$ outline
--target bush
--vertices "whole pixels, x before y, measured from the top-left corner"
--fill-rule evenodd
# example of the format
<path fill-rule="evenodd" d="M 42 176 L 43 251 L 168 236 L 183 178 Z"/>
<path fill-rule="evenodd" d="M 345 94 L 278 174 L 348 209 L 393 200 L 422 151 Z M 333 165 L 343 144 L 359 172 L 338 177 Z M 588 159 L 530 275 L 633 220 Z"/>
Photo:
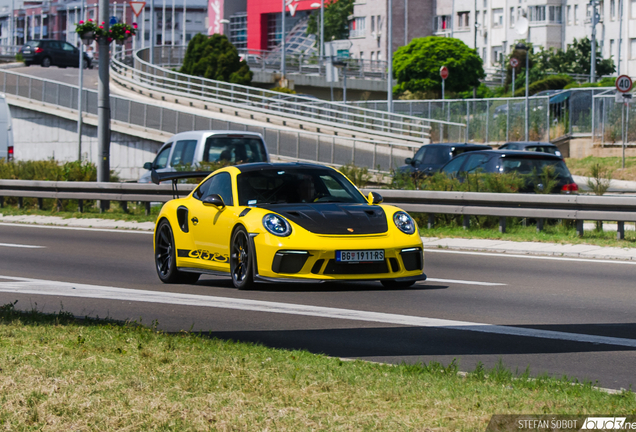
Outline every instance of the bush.
<path fill-rule="evenodd" d="M 239 57 L 237 49 L 232 44 L 226 36 L 217 34 L 208 37 L 202 34 L 197 34 L 191 40 L 188 45 L 185 57 L 180 72 L 187 74 L 236 84 L 249 85 L 252 80 L 253 74 L 250 70 L 245 60 L 241 61 Z"/>
<path fill-rule="evenodd" d="M 396 173 L 393 177 L 390 189 L 415 190 L 448 191 L 477 192 L 516 193 L 524 185 L 525 179 L 516 173 L 477 173 L 467 175 L 463 182 L 454 177 L 449 177 L 442 173 L 436 173 L 431 176 L 419 175 L 414 176 L 409 173 Z"/>

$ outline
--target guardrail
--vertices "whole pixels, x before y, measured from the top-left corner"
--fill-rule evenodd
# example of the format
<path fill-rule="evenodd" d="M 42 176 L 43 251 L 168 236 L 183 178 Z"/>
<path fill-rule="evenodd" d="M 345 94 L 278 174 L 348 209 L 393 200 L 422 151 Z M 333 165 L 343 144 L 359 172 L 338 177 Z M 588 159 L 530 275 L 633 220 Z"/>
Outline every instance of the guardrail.
<path fill-rule="evenodd" d="M 181 73 L 152 64 L 145 60 L 149 55 L 149 48 L 143 48 L 134 52 L 118 52 L 111 61 L 111 67 L 113 74 L 118 80 L 149 89 L 179 96 L 187 96 L 191 98 L 272 115 L 278 112 L 283 116 L 336 128 L 347 129 L 360 133 L 375 134 L 389 138 L 429 139 L 431 124 L 442 124 L 459 130 L 458 136 L 464 131 L 465 124 L 426 119 L 418 117 L 373 110 L 337 102 L 322 101 L 314 98 L 259 89 L 258 88 L 207 79 Z M 161 64 L 173 62 L 176 56 L 172 54 L 172 50 L 183 50 L 183 47 L 155 47 L 155 62 Z"/>
<path fill-rule="evenodd" d="M 270 154 L 291 160 L 308 161 L 334 165 L 354 164 L 387 172 L 402 164 L 404 158 L 413 156 L 413 150 L 419 148 L 421 144 L 396 143 L 385 141 L 343 137 L 281 127 L 273 125 L 263 126 L 249 125 L 190 113 L 111 95 L 110 102 L 112 120 L 170 134 L 194 130 L 220 130 L 247 131 L 261 133 L 265 140 Z M 78 87 L 14 72 L 0 69 L 0 89 L 3 93 L 70 109 L 77 110 L 77 98 Z M 97 116 L 98 108 L 98 94 L 95 90 L 83 89 L 84 112 Z"/>
<path fill-rule="evenodd" d="M 429 214 L 429 227 L 434 224 L 435 214 L 454 214 L 463 216 L 464 227 L 468 228 L 470 215 L 500 217 L 500 231 L 506 232 L 506 217 L 533 218 L 538 219 L 537 230 L 542 230 L 544 219 L 564 219 L 576 221 L 576 228 L 579 235 L 583 236 L 583 220 L 618 221 L 617 238 L 624 239 L 624 222 L 636 222 L 636 197 L 605 197 L 574 195 L 547 195 L 459 192 L 417 191 L 408 191 L 384 189 L 363 189 L 363 193 L 367 194 L 372 191 L 380 193 L 384 198 L 385 203 L 397 205 L 407 211 L 425 213 Z M 62 182 L 11 180 L 0 180 L 0 205 L 4 204 L 4 197 L 17 197 L 21 206 L 23 198 L 37 198 L 41 207 L 43 199 L 70 199 L 79 200 L 80 212 L 82 207 L 82 200 L 101 200 L 118 201 L 125 203 L 132 201 L 145 202 L 148 211 L 150 202 L 165 202 L 172 199 L 172 185 L 84 182 Z M 182 196 L 191 191 L 196 185 L 178 185 Z"/>

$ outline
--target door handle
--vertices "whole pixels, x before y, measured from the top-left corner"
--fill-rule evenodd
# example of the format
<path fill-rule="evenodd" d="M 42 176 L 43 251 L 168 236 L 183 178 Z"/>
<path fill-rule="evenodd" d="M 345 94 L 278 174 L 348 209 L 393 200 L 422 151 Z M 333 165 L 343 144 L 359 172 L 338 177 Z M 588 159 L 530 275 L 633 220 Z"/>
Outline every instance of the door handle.
<path fill-rule="evenodd" d="M 193 224 L 193 225 L 197 225 L 198 223 L 199 222 L 197 217 L 193 217 L 192 219 L 191 217 L 191 220 Z"/>

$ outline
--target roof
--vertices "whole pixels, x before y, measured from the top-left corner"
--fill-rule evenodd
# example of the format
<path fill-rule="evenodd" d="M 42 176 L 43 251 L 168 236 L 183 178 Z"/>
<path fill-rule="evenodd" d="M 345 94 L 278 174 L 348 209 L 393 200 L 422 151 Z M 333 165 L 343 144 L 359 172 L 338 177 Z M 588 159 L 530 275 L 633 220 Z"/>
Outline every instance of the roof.
<path fill-rule="evenodd" d="M 470 154 L 480 153 L 489 154 L 495 154 L 500 156 L 498 157 L 511 157 L 529 159 L 551 159 L 555 160 L 562 161 L 561 157 L 549 153 L 535 152 L 531 152 L 520 150 L 509 150 L 505 149 L 501 150 L 482 150 L 469 153 Z"/>
<path fill-rule="evenodd" d="M 273 170 L 300 169 L 317 169 L 330 170 L 330 168 L 323 165 L 314 164 L 306 163 L 262 163 L 251 163 L 238 165 L 234 166 L 242 172 L 266 171 Z"/>

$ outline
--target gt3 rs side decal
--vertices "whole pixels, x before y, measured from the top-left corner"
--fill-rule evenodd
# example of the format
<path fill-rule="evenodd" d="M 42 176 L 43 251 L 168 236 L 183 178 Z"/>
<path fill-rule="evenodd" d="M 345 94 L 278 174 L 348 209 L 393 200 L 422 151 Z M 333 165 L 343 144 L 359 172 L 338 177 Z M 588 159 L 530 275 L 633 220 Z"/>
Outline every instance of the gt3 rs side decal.
<path fill-rule="evenodd" d="M 225 254 L 220 254 L 215 252 L 211 252 L 206 250 L 192 250 L 178 249 L 177 252 L 178 257 L 183 258 L 191 258 L 204 260 L 209 261 L 213 261 L 223 263 L 229 262 L 229 256 Z"/>

